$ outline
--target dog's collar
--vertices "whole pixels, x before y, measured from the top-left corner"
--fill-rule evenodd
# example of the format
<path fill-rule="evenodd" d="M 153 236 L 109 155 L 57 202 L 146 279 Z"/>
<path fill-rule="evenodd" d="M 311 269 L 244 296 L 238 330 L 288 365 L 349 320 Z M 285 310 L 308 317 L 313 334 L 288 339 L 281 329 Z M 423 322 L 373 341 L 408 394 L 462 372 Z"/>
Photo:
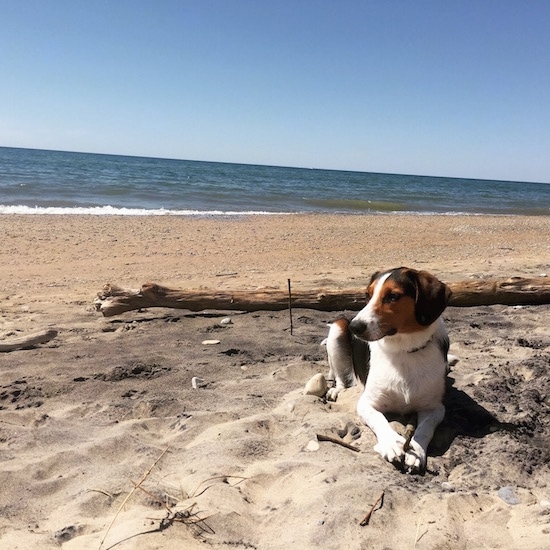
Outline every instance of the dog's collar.
<path fill-rule="evenodd" d="M 414 353 L 422 350 L 426 348 L 432 340 L 433 338 L 433 336 L 429 338 L 422 346 L 411 349 L 412 350 L 407 350 L 407 353 Z"/>

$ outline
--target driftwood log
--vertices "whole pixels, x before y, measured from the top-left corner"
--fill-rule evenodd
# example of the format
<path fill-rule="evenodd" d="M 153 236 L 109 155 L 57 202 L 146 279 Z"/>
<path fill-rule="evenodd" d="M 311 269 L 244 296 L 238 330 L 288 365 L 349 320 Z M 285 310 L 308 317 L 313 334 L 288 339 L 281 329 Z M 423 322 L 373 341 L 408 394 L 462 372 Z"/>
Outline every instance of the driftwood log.
<path fill-rule="evenodd" d="M 6 340 L 0 341 L 0 352 L 9 352 L 21 349 L 27 349 L 39 344 L 45 343 L 51 340 L 57 336 L 57 331 L 53 329 L 49 329 L 23 336 L 13 338 Z"/>
<path fill-rule="evenodd" d="M 96 310 L 100 312 L 106 317 L 118 315 L 128 311 L 153 307 L 184 309 L 192 311 L 215 310 L 237 310 L 241 311 L 278 310 L 289 309 L 289 292 L 275 289 L 223 291 L 214 289 L 200 290 L 171 289 L 154 283 L 146 283 L 138 290 L 131 290 L 108 284 L 102 290 L 95 301 Z M 453 292 L 449 305 L 458 307 L 501 304 L 508 305 L 538 305 L 550 303 L 550 279 L 542 278 L 512 278 L 504 280 L 474 280 L 450 283 L 449 286 Z M 300 290 L 292 289 L 292 307 L 326 311 L 359 310 L 365 305 L 365 289 L 331 290 Z"/>

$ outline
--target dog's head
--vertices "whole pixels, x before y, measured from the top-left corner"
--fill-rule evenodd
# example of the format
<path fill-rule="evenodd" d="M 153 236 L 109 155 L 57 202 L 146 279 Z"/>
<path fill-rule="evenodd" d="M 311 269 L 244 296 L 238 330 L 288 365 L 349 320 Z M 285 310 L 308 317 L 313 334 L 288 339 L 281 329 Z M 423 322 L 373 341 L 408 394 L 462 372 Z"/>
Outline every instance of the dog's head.
<path fill-rule="evenodd" d="M 443 312 L 451 295 L 451 290 L 434 276 L 427 272 L 402 267 L 383 272 L 375 273 L 372 277 L 367 290 L 368 303 L 356 316 L 351 322 L 349 328 L 357 336 L 365 340 L 372 341 L 397 334 L 419 332 L 435 322 Z"/>

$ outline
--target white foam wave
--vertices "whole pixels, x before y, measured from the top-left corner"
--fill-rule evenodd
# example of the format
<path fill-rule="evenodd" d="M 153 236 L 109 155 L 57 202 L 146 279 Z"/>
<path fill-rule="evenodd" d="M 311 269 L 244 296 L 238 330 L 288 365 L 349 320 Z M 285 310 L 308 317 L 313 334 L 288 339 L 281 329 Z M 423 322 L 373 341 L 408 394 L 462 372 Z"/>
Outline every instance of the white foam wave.
<path fill-rule="evenodd" d="M 8 214 L 31 215 L 91 215 L 104 216 L 108 215 L 119 216 L 235 216 L 258 215 L 278 215 L 285 214 L 282 212 L 250 211 L 238 211 L 238 212 L 215 210 L 208 211 L 190 210 L 147 209 L 129 208 L 124 208 L 108 206 L 82 207 L 33 207 L 22 205 L 0 205 L 0 215 Z"/>

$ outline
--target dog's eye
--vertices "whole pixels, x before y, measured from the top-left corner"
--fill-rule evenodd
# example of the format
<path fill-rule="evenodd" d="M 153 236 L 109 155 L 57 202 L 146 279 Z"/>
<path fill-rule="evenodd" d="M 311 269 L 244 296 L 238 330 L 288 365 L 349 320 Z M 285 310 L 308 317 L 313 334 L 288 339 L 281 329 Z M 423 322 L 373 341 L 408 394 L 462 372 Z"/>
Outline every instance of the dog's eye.
<path fill-rule="evenodd" d="M 389 292 L 385 297 L 383 301 L 386 303 L 394 303 L 398 301 L 401 297 L 401 295 L 397 293 Z"/>

